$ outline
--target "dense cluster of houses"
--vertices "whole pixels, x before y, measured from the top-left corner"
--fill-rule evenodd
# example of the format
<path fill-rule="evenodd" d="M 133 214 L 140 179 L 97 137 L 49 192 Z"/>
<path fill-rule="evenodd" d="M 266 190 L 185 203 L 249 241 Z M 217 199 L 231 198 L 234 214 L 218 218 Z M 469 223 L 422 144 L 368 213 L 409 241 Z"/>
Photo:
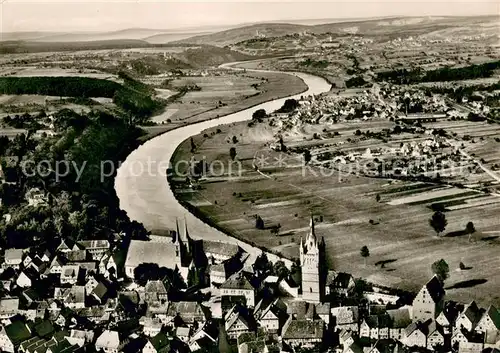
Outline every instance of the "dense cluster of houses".
<path fill-rule="evenodd" d="M 326 350 L 342 353 L 381 353 L 421 349 L 473 353 L 488 348 L 500 348 L 500 313 L 491 305 L 486 311 L 473 302 L 467 305 L 446 301 L 442 283 L 435 276 L 424 286 L 411 302 L 379 288 L 360 289 L 352 275 L 323 268 L 324 242 L 316 236 L 314 220 L 311 219 L 310 230 L 300 243 L 300 270 L 288 271 L 281 275 L 271 269 L 277 264 L 257 265 L 263 258 L 252 257 L 236 245 L 192 239 L 185 225 L 166 236 L 151 236 L 150 240 L 132 240 L 126 247 L 119 239 L 72 241 L 65 238 L 53 253 L 41 247 L 33 249 L 5 249 L 1 266 L 2 296 L 0 300 L 0 350 L 7 352 L 46 353 L 101 351 L 108 353 L 127 352 L 194 352 L 198 351 L 241 352 L 293 352 L 299 349 Z M 153 265 L 168 270 L 159 276 L 145 268 Z"/>

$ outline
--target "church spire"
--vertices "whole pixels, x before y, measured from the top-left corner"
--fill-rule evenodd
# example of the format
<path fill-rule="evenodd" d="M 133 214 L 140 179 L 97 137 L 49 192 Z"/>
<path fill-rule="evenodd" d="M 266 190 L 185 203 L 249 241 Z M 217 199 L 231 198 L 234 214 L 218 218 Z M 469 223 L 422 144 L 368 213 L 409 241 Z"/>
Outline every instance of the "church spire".
<path fill-rule="evenodd" d="M 314 241 L 315 244 L 317 241 L 315 231 L 315 226 L 314 219 L 313 215 L 311 215 L 309 228 L 310 227 L 307 239 L 306 238 L 306 243 L 309 243 L 310 241 Z"/>
<path fill-rule="evenodd" d="M 186 245 L 188 252 L 190 252 L 191 240 L 189 234 L 187 225 L 187 221 L 185 217 L 184 218 L 184 226 L 185 233 L 184 233 Z"/>

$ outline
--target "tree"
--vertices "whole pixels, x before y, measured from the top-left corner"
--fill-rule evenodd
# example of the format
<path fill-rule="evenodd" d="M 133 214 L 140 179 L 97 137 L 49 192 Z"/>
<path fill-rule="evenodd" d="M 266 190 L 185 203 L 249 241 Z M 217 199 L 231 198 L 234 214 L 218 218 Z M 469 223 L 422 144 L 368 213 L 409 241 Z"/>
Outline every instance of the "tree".
<path fill-rule="evenodd" d="M 376 201 L 379 202 L 380 202 L 381 198 L 380 194 L 377 194 L 376 197 Z"/>
<path fill-rule="evenodd" d="M 298 101 L 294 99 L 287 99 L 284 103 L 282 107 L 278 110 L 278 112 L 285 113 L 289 113 L 294 111 L 300 105 Z"/>
<path fill-rule="evenodd" d="M 437 235 L 438 236 L 446 229 L 447 223 L 446 217 L 444 213 L 440 211 L 436 211 L 433 215 L 429 221 L 430 226 L 434 229 Z"/>
<path fill-rule="evenodd" d="M 472 240 L 471 239 L 472 234 L 475 233 L 476 230 L 474 225 L 472 221 L 469 221 L 466 226 L 466 232 L 468 235 L 468 241 Z"/>
<path fill-rule="evenodd" d="M 274 274 L 281 279 L 286 278 L 290 275 L 290 272 L 283 261 L 281 259 L 274 264 L 273 269 Z"/>
<path fill-rule="evenodd" d="M 232 139 L 233 144 L 234 144 L 238 143 L 238 139 L 237 136 L 233 136 Z"/>
<path fill-rule="evenodd" d="M 194 153 L 196 149 L 196 144 L 195 144 L 193 139 L 192 136 L 190 140 L 191 148 L 191 153 Z"/>
<path fill-rule="evenodd" d="M 311 160 L 311 154 L 309 150 L 305 150 L 304 153 L 304 159 L 306 166 Z"/>
<path fill-rule="evenodd" d="M 263 274 L 272 273 L 273 269 L 273 265 L 272 264 L 268 259 L 266 253 L 263 253 L 257 257 L 254 263 L 253 268 L 255 273 L 259 276 Z"/>
<path fill-rule="evenodd" d="M 366 257 L 367 259 L 370 255 L 370 253 L 368 248 L 365 244 L 360 250 L 360 254 L 364 259 L 365 265 L 366 267 Z"/>
<path fill-rule="evenodd" d="M 264 229 L 264 222 L 262 218 L 258 215 L 256 217 L 256 223 L 255 227 L 258 229 Z"/>
<path fill-rule="evenodd" d="M 442 259 L 433 263 L 431 267 L 433 272 L 438 278 L 441 282 L 443 282 L 448 278 L 449 274 L 449 266 L 444 259 Z"/>
<path fill-rule="evenodd" d="M 234 161 L 236 157 L 237 153 L 236 154 L 236 149 L 233 147 L 231 147 L 229 153 L 232 160 Z"/>
<path fill-rule="evenodd" d="M 267 114 L 265 110 L 263 109 L 258 109 L 253 113 L 252 118 L 254 120 L 258 120 L 256 121 L 261 122 L 262 120 L 263 119 L 267 117 Z"/>

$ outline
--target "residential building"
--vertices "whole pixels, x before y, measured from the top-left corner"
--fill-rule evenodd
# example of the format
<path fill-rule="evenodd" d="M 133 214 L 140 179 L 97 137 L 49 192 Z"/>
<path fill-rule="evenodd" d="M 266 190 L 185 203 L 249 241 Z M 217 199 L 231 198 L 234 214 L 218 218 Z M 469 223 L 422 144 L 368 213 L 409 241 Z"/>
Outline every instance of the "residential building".
<path fill-rule="evenodd" d="M 436 319 L 442 310 L 444 303 L 444 297 L 445 293 L 441 281 L 435 276 L 423 286 L 413 301 L 413 308 L 412 312 L 414 321 L 421 321 L 423 322 L 429 319 Z"/>

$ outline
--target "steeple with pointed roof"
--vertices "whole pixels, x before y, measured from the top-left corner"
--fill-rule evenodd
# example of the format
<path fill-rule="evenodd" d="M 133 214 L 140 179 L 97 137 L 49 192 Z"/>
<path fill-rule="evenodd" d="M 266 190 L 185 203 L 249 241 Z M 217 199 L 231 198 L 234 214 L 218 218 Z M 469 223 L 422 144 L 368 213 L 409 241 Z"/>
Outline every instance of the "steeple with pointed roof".
<path fill-rule="evenodd" d="M 311 215 L 309 231 L 304 243 L 301 237 L 299 253 L 300 251 L 300 263 L 302 270 L 302 288 L 303 300 L 311 302 L 320 302 L 320 249 L 315 231 L 314 217 Z"/>

